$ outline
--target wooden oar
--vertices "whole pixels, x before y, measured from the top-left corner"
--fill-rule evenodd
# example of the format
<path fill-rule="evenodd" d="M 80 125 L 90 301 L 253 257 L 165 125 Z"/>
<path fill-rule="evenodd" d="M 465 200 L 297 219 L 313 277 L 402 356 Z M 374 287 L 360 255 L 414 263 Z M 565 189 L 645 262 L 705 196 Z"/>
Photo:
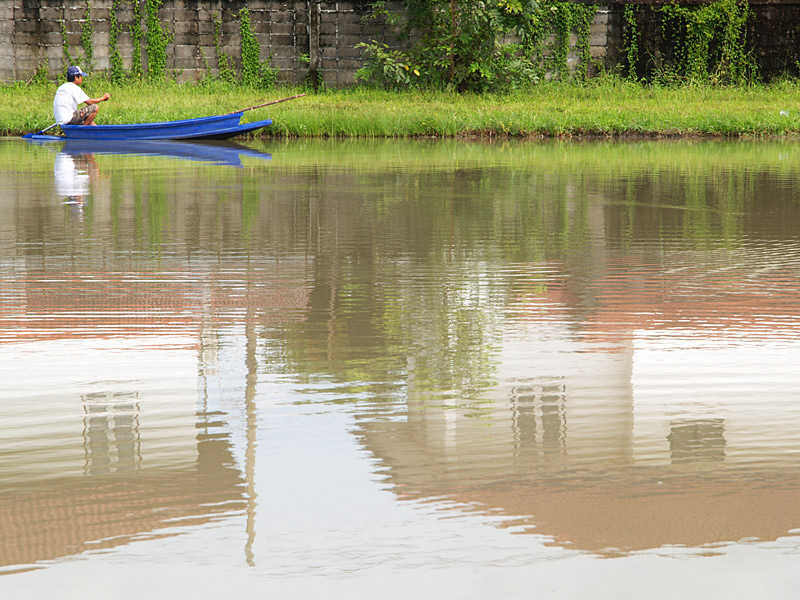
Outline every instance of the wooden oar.
<path fill-rule="evenodd" d="M 235 114 L 275 104 L 302 97 L 307 94 L 302 94 L 286 98 L 268 102 L 247 108 L 241 110 L 233 111 L 229 113 L 224 113 L 227 115 Z"/>

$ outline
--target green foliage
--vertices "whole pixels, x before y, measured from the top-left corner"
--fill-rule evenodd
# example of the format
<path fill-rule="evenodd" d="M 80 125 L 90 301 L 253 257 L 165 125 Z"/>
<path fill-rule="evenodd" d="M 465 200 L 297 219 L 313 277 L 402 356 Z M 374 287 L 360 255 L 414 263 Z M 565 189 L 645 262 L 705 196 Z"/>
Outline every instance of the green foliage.
<path fill-rule="evenodd" d="M 132 39 L 133 47 L 132 56 L 131 75 L 137 79 L 141 79 L 143 74 L 142 63 L 142 41 L 144 37 L 142 26 L 142 19 L 144 12 L 144 6 L 141 0 L 132 0 L 133 4 L 133 13 L 134 17 L 129 27 Z"/>
<path fill-rule="evenodd" d="M 236 81 L 236 74 L 232 64 L 232 60 L 224 52 L 222 36 L 222 26 L 221 17 L 215 13 L 212 17 L 214 24 L 214 31 L 215 53 L 218 65 L 219 78 L 225 82 L 232 83 Z"/>
<path fill-rule="evenodd" d="M 81 35 L 80 40 L 84 55 L 83 61 L 87 68 L 92 69 L 93 65 L 92 61 L 93 57 L 93 53 L 92 36 L 93 30 L 91 18 L 91 4 L 90 0 L 86 0 L 83 21 L 81 25 Z"/>
<path fill-rule="evenodd" d="M 46 61 L 42 61 L 36 68 L 32 77 L 24 84 L 27 86 L 34 85 L 32 86 L 45 85 L 49 84 L 49 80 L 48 65 Z"/>
<path fill-rule="evenodd" d="M 92 37 L 93 29 L 91 18 L 91 12 L 92 6 L 90 0 L 85 0 L 83 18 L 81 22 L 81 28 L 80 43 L 82 51 L 82 55 L 73 55 L 70 51 L 69 39 L 66 19 L 61 20 L 62 57 L 64 68 L 76 64 L 81 64 L 84 69 L 91 69 L 93 65 L 92 61 L 93 55 Z"/>
<path fill-rule="evenodd" d="M 62 51 L 62 59 L 64 67 L 64 74 L 59 78 L 61 81 L 61 77 L 65 77 L 66 68 L 71 65 L 75 64 L 77 61 L 73 57 L 70 51 L 66 20 L 62 20 L 61 23 Z"/>
<path fill-rule="evenodd" d="M 357 81 L 377 84 L 387 89 L 400 89 L 412 86 L 419 80 L 421 74 L 419 68 L 410 64 L 410 59 L 404 52 L 397 50 L 392 50 L 385 44 L 374 41 L 369 43 L 361 42 L 355 48 L 360 48 L 367 60 L 366 64 L 356 72 L 355 77 Z"/>
<path fill-rule="evenodd" d="M 358 79 L 383 85 L 388 88 L 423 86 L 464 91 L 510 90 L 528 87 L 547 76 L 565 79 L 573 77 L 568 61 L 571 33 L 576 32 L 578 60 L 574 73 L 580 79 L 587 79 L 590 60 L 590 27 L 596 11 L 595 6 L 553 0 L 404 0 L 406 10 L 402 27 L 413 41 L 408 51 L 402 52 L 378 43 L 360 44 L 367 63 L 359 72 Z M 374 15 L 389 21 L 392 15 L 384 2 L 374 2 Z M 409 75 L 413 67 L 421 74 L 418 79 Z"/>
<path fill-rule="evenodd" d="M 122 32 L 122 28 L 117 19 L 116 14 L 122 0 L 113 0 L 111 10 L 109 14 L 110 24 L 109 51 L 110 73 L 110 78 L 112 82 L 117 83 L 121 82 L 125 77 L 123 62 L 118 46 L 118 40 L 119 36 Z"/>
<path fill-rule="evenodd" d="M 746 0 L 718 0 L 710 4 L 698 6 L 682 6 L 672 3 L 661 8 L 665 38 L 671 38 L 676 48 L 676 59 L 673 67 L 678 75 L 690 81 L 708 81 L 712 83 L 743 83 L 754 78 L 757 69 L 754 58 L 747 50 L 746 25 L 752 13 Z"/>
<path fill-rule="evenodd" d="M 243 85 L 261 89 L 273 89 L 277 82 L 278 70 L 270 66 L 270 60 L 260 61 L 260 46 L 253 30 L 248 8 L 243 6 L 239 12 L 242 60 L 241 81 Z"/>
<path fill-rule="evenodd" d="M 627 60 L 628 78 L 633 81 L 638 80 L 637 69 L 637 65 L 639 58 L 639 46 L 640 32 L 636 20 L 636 14 L 638 11 L 638 5 L 628 4 L 624 8 L 623 19 L 624 17 L 623 44 Z"/>
<path fill-rule="evenodd" d="M 146 0 L 145 9 L 146 11 L 145 18 L 147 30 L 146 37 L 146 45 L 148 76 L 153 79 L 163 79 L 166 71 L 166 47 L 174 40 L 174 35 L 162 26 L 158 13 L 163 0 Z"/>

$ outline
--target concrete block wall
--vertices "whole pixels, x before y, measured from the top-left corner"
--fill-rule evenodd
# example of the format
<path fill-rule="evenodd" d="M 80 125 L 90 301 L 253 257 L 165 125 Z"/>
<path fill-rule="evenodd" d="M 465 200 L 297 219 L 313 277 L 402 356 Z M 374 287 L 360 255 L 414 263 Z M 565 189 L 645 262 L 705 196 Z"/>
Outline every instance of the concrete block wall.
<path fill-rule="evenodd" d="M 163 0 L 159 13 L 160 21 L 175 37 L 167 47 L 167 71 L 180 80 L 191 80 L 218 73 L 216 41 L 238 69 L 241 53 L 240 10 L 246 6 L 261 49 L 261 59 L 278 69 L 281 81 L 299 83 L 312 75 L 331 87 L 353 85 L 355 72 L 363 65 L 358 43 L 376 40 L 395 48 L 403 48 L 398 32 L 381 20 L 369 19 L 370 0 Z M 131 30 L 135 17 L 134 3 L 142 7 L 145 0 L 0 0 L 0 81 L 28 80 L 43 66 L 52 78 L 65 68 L 65 49 L 85 70 L 107 71 L 110 66 L 111 10 L 122 28 L 117 44 L 126 70 L 133 65 L 134 45 Z M 751 0 L 750 7 L 755 16 L 748 23 L 748 39 L 765 77 L 787 73 L 800 76 L 800 0 Z M 590 50 L 594 65 L 612 69 L 625 62 L 622 40 L 624 2 L 598 5 L 591 31 Z M 659 0 L 633 0 L 640 3 L 636 18 L 641 35 L 639 75 L 652 71 L 655 63 L 673 52 L 670 40 L 664 40 L 658 10 Z M 92 45 L 92 61 L 87 61 L 81 46 L 81 34 L 85 25 L 88 6 Z M 221 24 L 221 39 L 215 37 L 215 19 Z M 572 51 L 569 62 L 573 69 L 577 62 L 577 54 Z M 400 9 L 400 0 L 391 0 L 389 8 Z M 142 64 L 146 66 L 145 47 L 139 49 Z"/>
<path fill-rule="evenodd" d="M 261 46 L 261 59 L 279 70 L 279 80 L 300 84 L 312 71 L 329 87 L 344 87 L 353 84 L 356 71 L 363 65 L 361 51 L 355 47 L 361 42 L 376 40 L 395 48 L 403 46 L 398 31 L 381 19 L 368 18 L 370 11 L 368 0 L 163 0 L 159 13 L 161 24 L 175 36 L 167 48 L 167 70 L 180 80 L 196 80 L 206 75 L 209 69 L 213 75 L 219 73 L 215 45 L 220 41 L 224 52 L 238 69 L 241 55 L 240 10 L 247 6 L 253 29 Z M 41 67 L 46 67 L 51 77 L 64 70 L 64 39 L 70 55 L 86 70 L 105 72 L 110 68 L 111 10 L 122 29 L 117 41 L 124 67 L 129 70 L 133 64 L 134 42 L 130 29 L 135 19 L 134 3 L 142 0 L 29 0 L 7 0 L 0 3 L 0 81 L 27 80 Z M 600 5 L 592 27 L 591 54 L 598 63 L 615 58 L 612 11 Z M 80 43 L 88 4 L 92 44 L 92 61 L 87 61 Z M 220 23 L 221 38 L 215 37 L 215 19 Z M 146 54 L 142 40 L 141 63 L 146 67 Z M 146 29 L 143 17 L 142 30 Z"/>
<path fill-rule="evenodd" d="M 361 52 L 354 47 L 360 42 L 375 39 L 394 44 L 398 36 L 381 20 L 364 20 L 369 12 L 369 3 L 363 0 L 339 1 L 303 0 L 164 0 L 158 13 L 161 23 L 174 37 L 167 49 L 167 70 L 181 80 L 200 79 L 209 71 L 218 74 L 216 47 L 218 40 L 224 52 L 236 67 L 240 67 L 241 45 L 239 13 L 244 6 L 248 9 L 252 27 L 261 46 L 261 59 L 279 70 L 279 79 L 296 83 L 305 80 L 310 68 L 316 69 L 324 82 L 334 88 L 354 83 L 354 74 L 361 65 Z M 142 0 L 90 0 L 89 6 L 92 46 L 92 62 L 86 60 L 81 44 L 87 4 L 86 0 L 8 0 L 0 3 L 0 81 L 27 80 L 40 68 L 46 67 L 51 77 L 64 70 L 64 39 L 69 53 L 85 70 L 106 71 L 110 68 L 111 10 L 115 11 L 117 21 L 122 29 L 116 42 L 125 68 L 130 69 L 133 63 L 134 43 L 130 28 L 135 18 L 134 3 Z M 140 49 L 142 64 L 146 66 L 144 40 Z M 221 24 L 219 40 L 215 34 L 215 20 Z M 146 31 L 143 17 L 140 27 Z M 310 14 L 314 17 L 313 29 Z"/>

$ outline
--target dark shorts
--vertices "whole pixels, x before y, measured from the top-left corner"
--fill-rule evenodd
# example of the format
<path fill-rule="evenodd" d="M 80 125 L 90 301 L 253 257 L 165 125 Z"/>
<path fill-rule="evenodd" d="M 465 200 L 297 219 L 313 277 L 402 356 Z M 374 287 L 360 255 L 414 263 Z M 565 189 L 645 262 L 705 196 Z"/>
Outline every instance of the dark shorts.
<path fill-rule="evenodd" d="M 84 123 L 89 116 L 97 112 L 99 107 L 96 103 L 91 105 L 85 105 L 78 108 L 75 112 L 72 118 L 67 124 L 74 125 L 79 125 Z"/>

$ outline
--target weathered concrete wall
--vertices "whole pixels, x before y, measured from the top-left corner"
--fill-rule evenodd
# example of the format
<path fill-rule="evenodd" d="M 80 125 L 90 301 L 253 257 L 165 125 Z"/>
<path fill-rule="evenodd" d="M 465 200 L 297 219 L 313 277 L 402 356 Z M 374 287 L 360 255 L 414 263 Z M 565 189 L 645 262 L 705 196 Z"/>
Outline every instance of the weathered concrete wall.
<path fill-rule="evenodd" d="M 748 20 L 747 29 L 748 51 L 752 52 L 763 78 L 769 79 L 786 74 L 796 76 L 800 75 L 800 3 L 796 0 L 756 0 L 749 3 L 753 16 Z M 673 39 L 665 39 L 660 6 L 666 1 L 644 1 L 638 4 L 636 15 L 637 27 L 641 36 L 639 47 L 639 59 L 636 69 L 639 76 L 650 77 L 663 64 L 674 60 L 676 48 Z M 624 28 L 622 15 L 624 4 L 616 4 L 611 11 L 616 13 L 620 37 Z M 698 0 L 689 0 L 684 4 L 705 4 Z M 620 53 L 617 63 L 625 63 L 625 57 Z M 621 36 L 617 47 L 622 48 Z"/>
<path fill-rule="evenodd" d="M 247 5 L 252 26 L 261 47 L 261 58 L 279 70 L 280 80 L 295 82 L 303 81 L 311 67 L 316 67 L 326 84 L 336 87 L 353 83 L 353 74 L 361 65 L 360 51 L 355 48 L 358 42 L 378 39 L 392 45 L 397 43 L 397 34 L 383 22 L 374 20 L 363 21 L 369 7 L 364 1 L 268 0 L 164 0 L 159 12 L 160 21 L 175 37 L 167 49 L 167 69 L 182 80 L 197 79 L 205 75 L 208 66 L 215 75 L 218 68 L 214 18 L 221 21 L 221 44 L 226 55 L 238 66 L 241 50 L 238 15 L 241 8 Z M 13 0 L 0 3 L 0 80 L 26 80 L 43 64 L 53 76 L 64 68 L 63 52 L 64 28 L 70 54 L 77 59 L 82 59 L 81 35 L 87 3 L 83 0 Z M 110 39 L 112 0 L 91 0 L 92 64 L 81 64 L 85 70 L 104 71 L 109 69 Z M 117 43 L 125 68 L 129 70 L 133 62 L 134 42 L 130 28 L 135 16 L 132 0 L 117 2 L 116 17 L 122 30 Z M 140 48 L 142 64 L 146 65 L 145 48 Z"/>
<path fill-rule="evenodd" d="M 218 71 L 214 19 L 221 20 L 221 41 L 224 52 L 238 65 L 241 49 L 238 13 L 242 7 L 247 6 L 254 31 L 261 46 L 261 58 L 279 70 L 281 81 L 300 83 L 314 70 L 331 88 L 353 85 L 355 71 L 362 66 L 361 52 L 355 46 L 361 42 L 376 40 L 397 48 L 401 43 L 398 32 L 381 20 L 367 19 L 370 3 L 366 0 L 333 1 L 313 0 L 164 0 L 159 13 L 163 25 L 175 36 L 167 51 L 167 69 L 181 80 L 199 79 L 207 73 L 207 66 L 214 75 Z M 78 60 L 82 60 L 81 33 L 85 24 L 86 0 L 0 0 L 0 81 L 27 80 L 42 66 L 46 66 L 51 76 L 63 71 L 65 34 L 69 53 Z M 84 60 L 80 64 L 85 70 L 106 71 L 110 68 L 110 14 L 115 0 L 91 0 L 90 20 L 93 55 L 91 64 Z M 594 59 L 603 63 L 617 60 L 618 17 L 605 6 L 600 6 L 592 28 L 591 53 Z M 122 30 L 117 43 L 125 68 L 130 69 L 133 62 L 134 42 L 130 27 L 134 22 L 133 0 L 116 1 L 116 18 Z M 146 65 L 145 48 L 140 48 L 142 64 Z"/>
<path fill-rule="evenodd" d="M 355 72 L 363 63 L 357 43 L 376 39 L 394 48 L 402 45 L 398 32 L 381 20 L 365 19 L 369 12 L 369 0 L 328 1 L 324 0 L 164 0 L 158 13 L 162 23 L 175 37 L 167 48 L 167 70 L 181 80 L 199 79 L 208 73 L 217 74 L 216 43 L 220 42 L 224 52 L 238 68 L 241 51 L 239 11 L 246 6 L 261 50 L 261 58 L 279 70 L 279 80 L 296 83 L 315 73 L 330 87 L 353 85 Z M 134 1 L 142 6 L 143 0 L 44 0 L 0 0 L 0 81 L 27 80 L 42 66 L 46 66 L 51 77 L 64 70 L 64 40 L 70 54 L 87 70 L 106 72 L 109 68 L 111 28 L 110 11 L 116 6 L 116 18 L 122 29 L 117 44 L 127 70 L 133 65 L 134 41 L 130 30 L 135 18 Z M 750 4 L 754 17 L 749 24 L 748 38 L 763 74 L 768 77 L 786 72 L 797 75 L 800 62 L 800 0 L 759 0 Z M 591 31 L 591 55 L 594 63 L 611 70 L 625 61 L 622 49 L 624 3 L 612 0 L 606 5 L 598 5 Z M 637 18 L 641 34 L 639 74 L 649 74 L 656 68 L 655 61 L 669 57 L 674 50 L 670 40 L 664 40 L 657 6 L 661 0 L 642 0 Z M 80 43 L 88 4 L 93 54 L 91 64 L 86 59 Z M 221 39 L 215 36 L 215 18 L 221 22 Z M 142 64 L 146 66 L 146 54 L 143 46 L 140 50 Z M 578 60 L 574 51 L 568 60 L 573 67 Z"/>

